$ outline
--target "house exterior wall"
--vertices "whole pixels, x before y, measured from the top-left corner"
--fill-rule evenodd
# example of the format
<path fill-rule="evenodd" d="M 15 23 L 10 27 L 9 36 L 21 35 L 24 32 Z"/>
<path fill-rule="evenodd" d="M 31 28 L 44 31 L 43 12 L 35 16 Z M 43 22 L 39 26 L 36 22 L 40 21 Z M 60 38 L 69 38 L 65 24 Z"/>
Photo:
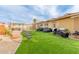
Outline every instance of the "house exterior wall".
<path fill-rule="evenodd" d="M 52 29 L 56 27 L 56 25 L 55 27 L 56 21 L 51 21 L 49 22 L 48 23 L 48 28 L 51 28 Z"/>
<path fill-rule="evenodd" d="M 57 29 L 62 28 L 67 29 L 72 33 L 76 31 L 79 31 L 79 13 L 70 13 L 72 14 L 67 14 L 63 16 L 58 18 L 54 18 L 46 21 L 42 21 L 31 25 L 33 25 L 32 29 L 33 28 L 36 29 L 41 27 L 45 28 L 44 27 L 52 28 L 51 29 L 55 28 L 59 28 Z"/>
<path fill-rule="evenodd" d="M 57 20 L 56 23 L 56 28 L 63 28 L 67 29 L 71 32 L 74 32 L 74 22 L 73 18 L 64 18 L 66 19 Z"/>
<path fill-rule="evenodd" d="M 4 25 L 0 25 L 0 35 L 5 35 L 6 33 L 6 31 L 4 30 L 6 30 Z"/>
<path fill-rule="evenodd" d="M 62 28 L 68 29 L 70 32 L 74 32 L 74 22 L 73 18 L 70 17 L 68 18 L 61 19 L 49 21 L 48 24 L 48 28 L 54 29 L 52 28 L 59 28 L 57 29 Z"/>
<path fill-rule="evenodd" d="M 52 29 L 55 28 L 59 28 L 57 29 L 62 28 L 68 29 L 70 32 L 74 32 L 74 24 L 74 19 L 70 17 L 67 17 L 69 18 L 65 18 L 56 20 L 48 21 L 49 22 L 45 21 L 47 22 L 41 22 L 37 24 L 36 23 L 37 28 L 42 27 L 46 27 L 45 24 L 48 24 L 47 27 Z M 77 26 L 78 28 L 76 29 L 79 29 L 79 27 L 76 25 L 75 26 Z M 42 25 L 42 26 L 39 25 L 43 24 Z M 78 22 L 79 24 L 79 21 Z M 75 23 L 76 23 L 76 22 L 75 21 Z"/>
<path fill-rule="evenodd" d="M 10 29 L 13 30 L 19 30 L 20 31 L 25 30 L 29 31 L 32 30 L 32 24 L 23 24 L 13 23 L 11 24 L 10 25 Z"/>
<path fill-rule="evenodd" d="M 32 29 L 32 25 L 31 24 L 28 24 L 24 25 L 23 29 L 29 31 L 33 30 Z"/>
<path fill-rule="evenodd" d="M 16 24 L 12 23 L 11 25 L 10 23 L 10 29 L 12 30 L 15 29 L 13 30 L 18 29 L 22 30 L 22 25 L 18 24 Z"/>
<path fill-rule="evenodd" d="M 43 28 L 48 27 L 49 23 L 48 25 L 48 22 L 41 22 L 36 24 L 36 29 L 39 28 Z"/>
<path fill-rule="evenodd" d="M 78 17 L 74 17 L 74 31 L 79 31 L 79 15 Z"/>
<path fill-rule="evenodd" d="M 0 23 L 0 35 L 5 35 L 6 33 L 6 29 L 5 25 L 7 24 L 3 23 Z"/>

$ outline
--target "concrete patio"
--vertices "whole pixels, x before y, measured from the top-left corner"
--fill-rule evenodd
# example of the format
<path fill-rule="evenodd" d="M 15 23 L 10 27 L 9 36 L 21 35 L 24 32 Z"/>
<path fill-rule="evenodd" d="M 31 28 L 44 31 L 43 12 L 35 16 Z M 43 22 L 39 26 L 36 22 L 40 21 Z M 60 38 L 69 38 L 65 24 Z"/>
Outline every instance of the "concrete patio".
<path fill-rule="evenodd" d="M 10 37 L 8 37 L 1 35 L 0 36 L 0 40 L 1 38 L 0 43 L 0 54 L 15 54 L 16 50 L 20 44 L 21 40 L 21 37 L 20 37 L 17 39 L 15 39 L 19 41 L 12 40 Z"/>

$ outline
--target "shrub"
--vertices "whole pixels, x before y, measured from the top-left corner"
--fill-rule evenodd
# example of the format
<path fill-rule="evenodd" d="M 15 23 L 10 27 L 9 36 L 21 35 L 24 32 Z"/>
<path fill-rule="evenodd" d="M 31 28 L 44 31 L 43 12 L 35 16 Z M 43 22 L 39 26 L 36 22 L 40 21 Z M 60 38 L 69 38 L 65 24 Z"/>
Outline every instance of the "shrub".
<path fill-rule="evenodd" d="M 52 29 L 50 28 L 38 28 L 37 31 L 49 32 L 52 32 Z"/>
<path fill-rule="evenodd" d="M 38 28 L 37 31 L 43 31 L 43 28 Z"/>
<path fill-rule="evenodd" d="M 43 28 L 43 32 L 52 32 L 52 29 L 50 28 Z"/>
<path fill-rule="evenodd" d="M 10 29 L 5 29 L 6 35 L 10 35 L 11 37 L 11 33 Z"/>
<path fill-rule="evenodd" d="M 57 34 L 61 36 L 66 38 L 69 37 L 69 30 L 68 29 L 62 30 L 54 29 L 53 33 L 54 31 L 54 34 Z"/>

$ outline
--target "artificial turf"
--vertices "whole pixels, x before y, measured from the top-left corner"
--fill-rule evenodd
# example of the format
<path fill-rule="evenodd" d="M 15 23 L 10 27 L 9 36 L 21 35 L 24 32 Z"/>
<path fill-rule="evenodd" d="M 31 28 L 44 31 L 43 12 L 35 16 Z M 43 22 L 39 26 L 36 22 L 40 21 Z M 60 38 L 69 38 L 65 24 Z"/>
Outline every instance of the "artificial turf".
<path fill-rule="evenodd" d="M 32 38 L 30 39 L 28 39 L 22 35 L 22 40 L 21 44 L 18 48 L 16 52 L 16 54 L 78 54 L 79 52 L 79 41 L 70 39 L 71 38 L 64 38 L 57 35 L 52 34 L 54 33 L 49 33 L 41 32 L 33 31 L 32 33 L 31 31 Z"/>

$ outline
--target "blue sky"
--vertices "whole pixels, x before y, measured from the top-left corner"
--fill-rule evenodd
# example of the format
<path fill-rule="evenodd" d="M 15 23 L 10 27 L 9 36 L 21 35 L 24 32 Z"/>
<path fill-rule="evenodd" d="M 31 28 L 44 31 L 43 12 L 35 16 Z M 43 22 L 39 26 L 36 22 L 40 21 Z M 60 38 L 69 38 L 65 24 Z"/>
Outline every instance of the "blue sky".
<path fill-rule="evenodd" d="M 24 23 L 28 23 L 26 24 L 32 23 L 33 18 L 36 18 L 38 22 L 39 21 L 42 21 L 47 20 L 51 18 L 55 18 L 61 16 L 62 16 L 67 13 L 78 12 L 79 10 L 79 6 L 74 5 L 76 6 L 72 5 L 0 5 L 0 21 L 3 22 L 9 23 L 10 22 L 15 22 Z"/>

